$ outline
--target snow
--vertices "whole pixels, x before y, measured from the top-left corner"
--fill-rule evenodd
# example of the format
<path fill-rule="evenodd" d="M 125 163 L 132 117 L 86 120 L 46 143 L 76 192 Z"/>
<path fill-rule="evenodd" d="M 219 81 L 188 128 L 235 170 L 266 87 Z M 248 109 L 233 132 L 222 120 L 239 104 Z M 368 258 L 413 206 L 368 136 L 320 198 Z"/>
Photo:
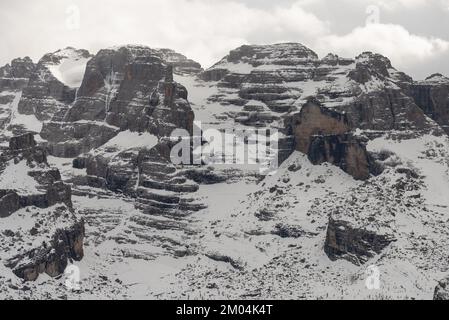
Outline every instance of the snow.
<path fill-rule="evenodd" d="M 430 135 L 426 135 L 416 139 L 397 141 L 386 140 L 385 138 L 379 138 L 369 142 L 367 148 L 371 151 L 376 151 L 387 150 L 392 152 L 401 158 L 404 163 L 411 163 L 420 170 L 422 175 L 425 176 L 426 186 L 425 196 L 428 203 L 433 206 L 444 206 L 449 208 L 449 198 L 446 193 L 449 189 L 449 163 L 444 161 L 449 161 L 449 157 L 447 160 L 434 161 L 438 153 L 432 154 L 442 148 L 449 151 L 449 140 L 446 136 L 437 137 Z M 431 151 L 430 156 L 425 152 L 430 149 L 435 151 Z"/>
<path fill-rule="evenodd" d="M 37 119 L 35 115 L 30 115 L 20 114 L 18 110 L 18 106 L 22 95 L 22 91 L 15 92 L 15 97 L 13 101 L 10 106 L 11 109 L 10 126 L 22 126 L 26 130 L 31 131 L 36 133 L 40 133 L 42 129 L 43 123 Z M 5 131 L 4 134 L 12 134 Z"/>
<path fill-rule="evenodd" d="M 216 65 L 211 69 L 209 70 L 218 69 L 226 69 L 233 73 L 240 74 L 250 74 L 255 68 L 255 67 L 248 63 L 238 62 L 240 63 L 227 62 L 223 62 Z"/>
<path fill-rule="evenodd" d="M 16 164 L 11 160 L 5 170 L 1 173 L 0 178 L 0 189 L 12 189 L 16 190 L 19 194 L 24 195 L 30 195 L 40 193 L 37 189 L 38 183 L 31 177 L 27 173 L 30 169 L 27 165 L 25 159 Z"/>
<path fill-rule="evenodd" d="M 86 221 L 85 259 L 75 264 L 81 269 L 82 293 L 62 292 L 71 299 L 91 298 L 185 298 L 189 299 L 214 298 L 243 298 L 251 295 L 264 299 L 322 299 L 431 298 L 437 280 L 443 278 L 449 269 L 447 264 L 449 189 L 449 142 L 447 138 L 428 135 L 416 139 L 394 140 L 383 137 L 369 141 L 367 147 L 370 152 L 389 150 L 404 167 L 416 169 L 424 181 L 419 190 L 407 190 L 407 195 L 422 195 L 424 209 L 415 206 L 392 215 L 387 211 L 393 207 L 405 208 L 405 197 L 397 203 L 388 202 L 395 195 L 385 194 L 380 198 L 370 191 L 376 188 L 391 188 L 401 176 L 392 168 L 366 182 L 357 181 L 337 167 L 327 164 L 314 167 L 303 153 L 295 152 L 270 176 L 263 177 L 252 167 L 235 164 L 211 165 L 217 173 L 233 176 L 227 182 L 200 186 L 199 190 L 189 196 L 208 207 L 185 218 L 145 215 L 138 209 L 134 198 L 86 186 L 74 186 L 73 206 Z M 380 233 L 393 231 L 398 240 L 363 266 L 356 266 L 345 260 L 331 261 L 323 250 L 330 214 L 334 208 L 342 209 L 343 217 L 354 226 Z M 203 82 L 194 75 L 174 75 L 174 80 L 186 86 L 196 120 L 202 121 L 205 129 L 244 129 L 249 127 L 234 122 L 233 116 L 242 111 L 242 106 L 220 103 L 219 94 L 230 100 L 238 98 L 239 90 L 218 87 L 216 82 Z M 353 65 L 335 67 L 326 80 L 318 81 L 308 80 L 282 83 L 294 94 L 300 93 L 300 98 L 290 102 L 300 108 L 306 97 L 322 93 L 349 92 L 355 86 L 366 93 L 393 84 L 376 78 L 363 85 L 357 85 L 346 76 Z M 125 150 L 155 147 L 158 138 L 148 133 L 132 132 L 128 130 L 120 133 L 101 147 L 90 152 L 112 157 Z M 23 173 L 29 170 L 23 162 L 15 165 L 11 162 L 0 177 L 0 189 L 16 188 L 24 194 L 36 192 L 36 182 Z M 269 71 L 292 68 L 274 65 L 272 57 L 256 68 L 247 63 L 218 63 L 215 68 L 225 67 L 233 73 L 248 74 L 254 71 Z M 33 220 L 24 220 L 27 214 L 23 210 L 1 222 L 0 228 L 25 231 L 33 226 Z M 47 162 L 58 167 L 64 179 L 86 174 L 86 170 L 72 169 L 72 160 L 49 157 Z M 382 284 L 380 291 L 370 291 L 365 287 L 366 269 L 370 263 L 380 267 Z M 40 295 L 46 292 L 59 292 L 64 280 L 39 277 L 38 287 L 33 287 L 33 294 Z M 274 233 L 279 224 L 298 228 L 305 233 L 298 238 L 290 237 L 284 238 Z M 115 95 L 117 76 L 112 73 L 106 80 L 106 112 L 110 99 Z M 233 135 L 226 134 L 225 160 L 233 160 Z M 351 97 L 331 99 L 329 94 L 324 99 L 326 106 L 331 107 L 348 103 Z M 350 212 L 343 198 L 362 203 L 360 212 Z M 210 259 L 211 254 L 231 259 L 244 269 L 239 271 L 230 262 Z M 150 190 L 153 194 L 179 197 L 179 193 L 163 190 Z M 14 113 L 14 119 L 31 127 L 39 125 Z M 251 100 L 245 105 L 267 108 L 264 102 Z M 13 277 L 0 263 L 0 276 Z M 258 218 L 263 210 L 273 215 L 266 220 Z M 187 249 L 192 253 L 179 257 L 175 251 Z M 375 214 L 375 222 L 367 225 L 364 219 Z M 53 73 L 63 78 L 65 71 L 58 68 Z M 163 224 L 167 229 L 152 226 L 155 222 Z M 357 130 L 356 134 L 362 136 L 367 131 Z M 205 148 L 219 147 L 210 142 Z M 367 60 L 367 56 L 360 56 L 359 62 Z M 98 275 L 108 277 L 103 282 Z"/>
<path fill-rule="evenodd" d="M 59 81 L 72 88 L 79 88 L 81 85 L 83 79 L 87 64 L 91 57 L 87 58 L 83 57 L 75 50 L 71 49 L 65 49 L 55 54 L 56 56 L 61 57 L 60 64 L 48 64 L 47 67 L 55 78 L 57 78 Z"/>
<path fill-rule="evenodd" d="M 105 104 L 105 112 L 106 116 L 104 117 L 107 117 L 107 115 L 110 110 L 110 104 L 113 99 L 117 96 L 120 85 L 121 77 L 113 70 L 111 70 L 111 71 L 106 77 L 104 81 L 104 86 L 106 91 Z"/>
<path fill-rule="evenodd" d="M 151 149 L 156 145 L 158 141 L 157 137 L 147 132 L 143 133 L 136 132 L 132 132 L 129 130 L 125 131 L 124 130 L 101 147 L 106 148 L 113 147 L 121 150 L 125 150 L 139 148 L 146 148 Z"/>

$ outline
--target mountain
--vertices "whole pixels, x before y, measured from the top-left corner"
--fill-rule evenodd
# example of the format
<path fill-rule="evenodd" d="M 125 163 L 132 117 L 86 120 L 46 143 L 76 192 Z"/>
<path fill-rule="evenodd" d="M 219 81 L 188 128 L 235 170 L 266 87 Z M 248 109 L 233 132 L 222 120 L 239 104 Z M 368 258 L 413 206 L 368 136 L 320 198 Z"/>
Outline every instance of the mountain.
<path fill-rule="evenodd" d="M 207 70 L 176 51 L 132 45 L 103 49 L 93 56 L 88 51 L 69 48 L 45 55 L 36 65 L 28 58 L 14 60 L 0 70 L 0 232 L 5 239 L 0 260 L 0 296 L 7 298 L 159 298 L 192 299 L 211 298 L 338 299 L 344 298 L 389 299 L 444 299 L 448 269 L 449 201 L 446 195 L 449 185 L 449 79 L 437 73 L 420 82 L 395 69 L 386 57 L 366 51 L 355 58 L 342 58 L 332 53 L 322 58 L 298 42 L 269 45 L 247 45 L 237 48 Z M 173 164 L 171 151 L 180 143 L 169 136 L 178 128 L 194 141 L 203 140 L 197 145 L 187 145 L 188 156 L 196 156 L 200 147 L 215 154 L 195 164 Z M 63 273 L 68 265 L 80 268 L 82 290 L 66 291 Z M 380 289 L 370 291 L 365 284 L 370 265 L 380 270 Z M 264 155 L 249 153 L 246 165 L 240 164 L 234 150 L 267 150 Z M 277 131 L 277 148 L 259 137 Z M 269 173 L 259 168 L 274 161 L 280 165 Z M 212 137 L 225 132 L 224 142 Z"/>

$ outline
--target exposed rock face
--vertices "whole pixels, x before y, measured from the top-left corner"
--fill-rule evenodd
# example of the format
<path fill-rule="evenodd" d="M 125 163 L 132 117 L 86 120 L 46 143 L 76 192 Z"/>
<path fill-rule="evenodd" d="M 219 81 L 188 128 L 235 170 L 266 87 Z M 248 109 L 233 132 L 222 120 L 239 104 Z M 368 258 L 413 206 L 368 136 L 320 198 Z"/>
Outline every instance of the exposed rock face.
<path fill-rule="evenodd" d="M 101 146 L 115 136 L 120 131 L 119 128 L 111 126 L 98 122 L 81 122 L 77 123 L 65 122 L 46 122 L 43 126 L 40 136 L 48 141 L 47 148 L 50 154 L 59 157 L 73 158 L 94 148 Z"/>
<path fill-rule="evenodd" d="M 161 135 L 169 135 L 174 128 L 187 128 L 187 124 L 181 123 L 186 119 L 194 120 L 189 107 L 186 90 L 172 81 L 172 68 L 168 67 L 158 51 L 143 47 L 124 47 L 117 50 L 101 50 L 88 64 L 85 77 L 78 93 L 78 99 L 65 118 L 66 122 L 75 122 L 80 120 L 105 121 L 109 124 L 118 127 L 122 130 L 145 131 Z M 148 106 L 151 96 L 158 94 L 161 98 L 157 106 Z M 172 127 L 161 127 L 156 121 L 165 122 Z"/>
<path fill-rule="evenodd" d="M 314 99 L 309 99 L 309 101 L 304 105 L 299 113 L 295 114 L 286 122 L 287 126 L 287 132 L 293 135 L 295 143 L 295 149 L 308 155 L 309 159 L 313 164 L 317 165 L 327 162 L 338 166 L 356 179 L 361 180 L 369 179 L 370 173 L 370 165 L 369 156 L 363 143 L 350 133 L 351 128 L 348 119 L 345 115 L 330 109 L 323 107 L 319 102 Z"/>
<path fill-rule="evenodd" d="M 181 54 L 174 51 L 174 50 L 163 48 L 165 49 L 157 49 L 158 52 L 166 63 L 174 67 L 174 72 L 178 74 L 197 74 L 203 71 L 202 67 L 199 63 L 188 58 Z"/>
<path fill-rule="evenodd" d="M 14 78 L 29 79 L 35 67 L 34 62 L 28 57 L 23 58 L 19 58 L 12 60 L 11 65 L 7 64 L 6 66 L 0 68 L 0 77 L 8 79 L 9 78 Z"/>
<path fill-rule="evenodd" d="M 339 197 L 329 197 L 326 201 L 322 201 L 312 210 L 324 211 L 329 216 L 324 250 L 331 260 L 344 259 L 358 265 L 362 264 L 379 254 L 386 254 L 387 249 L 398 238 L 396 217 L 409 216 L 415 216 L 426 211 L 420 192 L 422 185 L 422 177 L 414 173 L 412 168 L 400 167 L 397 163 L 391 162 L 395 155 L 389 155 L 383 160 L 386 167 L 383 174 L 364 182 L 346 194 Z M 412 232 L 412 237 L 416 236 Z"/>
<path fill-rule="evenodd" d="M 63 80 L 59 74 L 61 71 L 57 69 L 65 60 L 70 58 L 76 61 L 90 59 L 90 54 L 84 50 L 77 50 L 72 48 L 68 48 L 44 56 L 38 63 L 31 76 L 27 87 L 25 87 L 22 94 L 22 98 L 19 104 L 18 109 L 21 114 L 30 115 L 35 115 L 39 120 L 44 121 L 51 120 L 54 116 L 67 111 L 67 106 L 75 100 L 76 88 L 72 88 L 62 82 Z"/>
<path fill-rule="evenodd" d="M 26 57 L 27 58 L 13 60 L 9 66 L 9 64 L 0 68 L 0 142 L 8 140 L 3 137 L 3 131 L 9 126 L 13 132 L 16 128 L 11 127 L 11 123 L 13 113 L 16 106 L 20 99 L 22 89 L 27 86 L 29 79 L 35 68 L 35 65 L 30 58 Z"/>
<path fill-rule="evenodd" d="M 369 178 L 370 174 L 370 160 L 365 145 L 350 134 L 344 135 L 322 135 L 314 136 L 310 144 L 308 154 L 309 159 L 313 164 L 317 165 L 328 162 L 337 166 L 358 180 L 365 180 Z"/>
<path fill-rule="evenodd" d="M 81 163 L 85 166 L 87 175 L 93 179 L 74 181 L 78 183 L 96 187 L 100 185 L 110 190 L 122 193 L 137 200 L 136 207 L 140 208 L 146 214 L 170 217 L 186 216 L 205 207 L 204 205 L 196 201 L 193 194 L 200 186 L 189 178 L 195 179 L 190 171 L 181 171 L 173 165 L 166 152 L 171 149 L 168 145 L 161 143 L 151 149 L 141 148 L 124 150 L 118 153 L 113 148 L 96 154 L 87 154 L 85 158 L 78 158 L 77 163 Z"/>
<path fill-rule="evenodd" d="M 296 150 L 308 154 L 312 142 L 317 135 L 342 135 L 350 131 L 350 127 L 347 119 L 345 115 L 339 113 L 321 106 L 319 102 L 315 100 L 309 100 L 303 107 L 298 115 L 295 115 L 289 125 L 288 131 L 292 132 L 295 138 L 296 144 Z"/>
<path fill-rule="evenodd" d="M 445 279 L 441 281 L 440 281 L 436 288 L 435 289 L 434 296 L 434 300 L 449 300 L 449 279 Z"/>
<path fill-rule="evenodd" d="M 53 277 L 61 275 L 67 266 L 69 259 L 80 260 L 83 256 L 84 222 L 75 216 L 71 199 L 71 187 L 62 182 L 59 170 L 48 166 L 45 150 L 37 146 L 32 134 L 10 138 L 10 149 L 1 152 L 0 179 L 2 184 L 5 180 L 9 189 L 3 189 L 3 183 L 0 188 L 0 214 L 1 226 L 9 226 L 9 219 L 16 221 L 22 221 L 25 225 L 19 225 L 17 231 L 3 230 L 3 233 L 11 235 L 2 241 L 0 259 L 8 267 L 19 277 L 27 281 L 35 281 L 39 275 L 44 272 Z M 28 231 L 25 226 L 31 226 Z M 20 165 L 20 169 L 13 168 Z"/>
<path fill-rule="evenodd" d="M 317 136 L 329 136 L 327 143 L 317 141 L 313 153 L 319 157 L 312 157 L 315 163 L 321 163 L 324 159 L 343 168 L 357 179 L 365 179 L 369 177 L 369 156 L 364 149 L 364 145 L 346 135 L 359 129 L 368 136 L 373 137 L 381 135 L 386 132 L 393 131 L 395 135 L 407 138 L 427 132 L 442 133 L 440 127 L 428 119 L 423 111 L 416 104 L 410 93 L 413 79 L 393 68 L 390 61 L 385 57 L 367 51 L 353 59 L 347 59 L 330 54 L 321 59 L 311 50 L 299 44 L 288 43 L 264 46 L 243 46 L 234 50 L 214 66 L 199 75 L 205 86 L 217 86 L 218 93 L 208 97 L 208 104 L 215 109 L 222 105 L 223 113 L 215 112 L 216 122 L 222 125 L 227 122 L 232 126 L 277 129 L 283 134 L 279 140 L 279 163 L 283 162 L 295 149 L 309 155 L 310 142 Z M 348 157 L 340 155 L 330 155 L 331 149 L 318 151 L 316 146 L 327 146 L 347 146 L 351 153 Z M 333 152 L 341 151 L 346 148 L 331 148 Z"/>
<path fill-rule="evenodd" d="M 0 218 L 8 217 L 9 216 L 13 213 L 21 208 L 20 199 L 20 198 L 16 192 L 12 191 L 4 190 L 0 190 Z"/>
<path fill-rule="evenodd" d="M 417 82 L 411 86 L 411 94 L 417 104 L 424 112 L 427 115 L 434 120 L 444 129 L 447 134 L 449 134 L 449 79 L 440 74 L 436 74 L 429 77 L 425 81 Z"/>
<path fill-rule="evenodd" d="M 373 79 L 378 78 L 382 78 L 389 77 L 389 69 L 393 68 L 389 59 L 379 54 L 375 54 L 371 52 L 364 52 L 356 58 L 357 62 L 354 70 L 349 73 L 348 77 L 361 84 L 364 84 Z"/>
<path fill-rule="evenodd" d="M 7 266 L 13 269 L 13 272 L 19 277 L 27 281 L 35 281 L 41 273 L 45 273 L 51 277 L 55 277 L 64 273 L 70 259 L 80 261 L 84 255 L 83 249 L 84 229 L 84 222 L 78 222 L 66 229 L 58 229 L 53 236 L 49 243 L 41 247 L 32 250 L 22 255 L 16 256 L 9 260 Z"/>
<path fill-rule="evenodd" d="M 389 245 L 393 240 L 387 236 L 378 234 L 374 232 L 363 229 L 353 227 L 345 221 L 338 221 L 330 217 L 327 231 L 327 235 L 324 250 L 331 260 L 336 260 L 342 258 L 347 260 L 355 264 L 359 265 L 364 263 L 375 255 L 381 253 L 383 249 Z"/>
<path fill-rule="evenodd" d="M 47 208 L 52 206 L 58 203 L 65 203 L 68 207 L 72 207 L 71 198 L 71 190 L 70 186 L 66 185 L 61 181 L 57 181 L 52 184 L 48 185 L 45 194 L 32 195 L 20 197 L 20 206 L 25 207 L 34 206 L 40 208 Z"/>
<path fill-rule="evenodd" d="M 218 86 L 230 91 L 230 89 L 236 90 L 238 97 L 229 98 L 225 96 L 216 96 L 220 103 L 244 106 L 255 101 L 259 102 L 258 118 L 251 121 L 254 125 L 260 125 L 272 122 L 279 119 L 280 115 L 290 110 L 295 102 L 301 95 L 302 90 L 291 85 L 295 82 L 304 81 L 312 77 L 313 70 L 318 57 L 313 51 L 299 44 L 289 43 L 265 46 L 243 46 L 234 50 L 226 57 L 210 69 L 205 71 L 200 77 L 207 81 L 220 81 Z M 250 115 L 249 110 L 235 115 L 241 121 Z"/>
<path fill-rule="evenodd" d="M 414 81 L 405 74 L 394 69 L 387 58 L 367 51 L 354 59 L 346 59 L 330 54 L 321 59 L 311 50 L 299 44 L 279 44 L 264 46 L 244 46 L 233 51 L 221 61 L 201 74 L 201 78 L 206 81 L 218 81 L 218 86 L 224 92 L 216 96 L 215 101 L 225 105 L 231 104 L 243 107 L 258 101 L 260 105 L 256 116 L 245 109 L 232 116 L 239 122 L 249 125 L 276 125 L 276 121 L 286 112 L 299 109 L 311 96 L 315 97 L 325 106 L 346 114 L 350 126 L 354 129 L 383 130 L 427 130 L 432 126 L 426 119 L 424 114 L 409 95 L 410 87 Z M 234 91 L 238 94 L 238 99 L 231 95 Z"/>
<path fill-rule="evenodd" d="M 18 150 L 34 148 L 36 145 L 36 143 L 34 139 L 34 135 L 30 133 L 24 135 L 10 138 L 9 147 L 12 150 Z"/>
<path fill-rule="evenodd" d="M 368 130 L 388 131 L 390 130 L 423 132 L 424 131 L 428 132 L 435 128 L 434 124 L 429 123 L 421 109 L 415 104 L 412 98 L 408 96 L 402 91 L 397 89 L 385 88 L 377 91 L 364 93 L 357 97 L 349 104 L 343 106 L 335 107 L 338 111 L 345 112 L 352 127 Z"/>
<path fill-rule="evenodd" d="M 154 50 L 146 47 L 128 46 L 115 49 L 102 50 L 88 62 L 82 84 L 78 91 L 76 100 L 63 117 L 63 122 L 59 121 L 45 123 L 42 132 L 42 136 L 49 141 L 48 148 L 52 154 L 65 157 L 74 157 L 104 144 L 119 132 L 127 130 L 143 132 L 149 132 L 160 137 L 169 136 L 175 128 L 181 128 L 192 132 L 194 115 L 187 100 L 187 92 L 185 88 L 173 81 L 173 72 L 189 73 L 198 71 L 199 65 L 170 50 Z"/>

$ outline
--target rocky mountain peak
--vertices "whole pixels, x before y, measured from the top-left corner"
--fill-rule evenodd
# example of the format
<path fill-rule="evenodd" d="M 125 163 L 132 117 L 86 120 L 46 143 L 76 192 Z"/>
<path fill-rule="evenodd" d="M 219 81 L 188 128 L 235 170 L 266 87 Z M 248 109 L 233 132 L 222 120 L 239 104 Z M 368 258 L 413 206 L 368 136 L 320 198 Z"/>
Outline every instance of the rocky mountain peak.
<path fill-rule="evenodd" d="M 11 61 L 11 64 L 8 64 L 0 68 L 0 77 L 7 78 L 14 78 L 21 79 L 25 78 L 28 79 L 31 75 L 32 71 L 34 70 L 35 66 L 31 58 L 27 57 L 22 58 L 17 58 Z"/>
<path fill-rule="evenodd" d="M 59 64 L 63 61 L 61 60 L 70 59 L 78 59 L 85 58 L 87 59 L 92 57 L 92 56 L 89 52 L 89 51 L 82 49 L 78 49 L 71 47 L 65 47 L 67 48 L 57 50 L 57 51 L 50 53 L 45 54 L 40 60 L 39 63 L 46 65 L 55 65 Z"/>
<path fill-rule="evenodd" d="M 174 69 L 174 73 L 181 74 L 195 74 L 203 71 L 200 64 L 173 50 L 164 48 L 159 49 L 151 48 L 147 46 L 141 45 L 124 45 L 122 46 L 117 46 L 106 49 L 106 51 L 110 50 L 120 52 L 126 56 L 128 60 L 128 63 L 131 63 L 140 61 L 144 61 L 150 57 L 156 57 L 160 59 L 162 63 L 172 65 Z"/>
<path fill-rule="evenodd" d="M 377 80 L 375 79 L 384 80 L 392 75 L 389 72 L 394 70 L 389 59 L 379 54 L 374 53 L 370 52 L 364 52 L 355 58 L 356 67 L 354 71 L 349 75 L 352 79 L 362 84 L 364 84 L 371 80 Z"/>
<path fill-rule="evenodd" d="M 49 75 L 53 77 L 63 84 L 71 88 L 78 88 L 81 84 L 82 78 L 83 78 L 87 62 L 93 57 L 87 50 L 81 49 L 76 49 L 72 47 L 68 47 L 45 55 L 38 63 L 38 67 L 40 74 L 48 74 L 45 69 L 49 70 Z"/>
<path fill-rule="evenodd" d="M 288 64 L 292 61 L 313 60 L 318 59 L 318 55 L 310 49 L 299 43 L 279 43 L 281 44 L 267 45 L 244 45 L 230 52 L 218 65 L 228 62 L 233 63 L 246 63 L 256 67 L 263 64 L 267 64 L 279 65 Z"/>
<path fill-rule="evenodd" d="M 422 83 L 435 84 L 449 84 L 449 78 L 445 76 L 440 73 L 435 73 L 426 78 Z"/>

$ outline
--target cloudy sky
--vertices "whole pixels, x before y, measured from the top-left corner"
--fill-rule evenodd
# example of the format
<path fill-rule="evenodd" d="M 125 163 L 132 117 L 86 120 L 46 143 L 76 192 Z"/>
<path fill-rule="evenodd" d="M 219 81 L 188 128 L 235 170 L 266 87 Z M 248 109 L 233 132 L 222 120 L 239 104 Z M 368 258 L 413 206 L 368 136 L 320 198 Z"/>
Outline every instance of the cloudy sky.
<path fill-rule="evenodd" d="M 95 54 L 101 48 L 123 44 L 142 44 L 154 47 L 169 47 L 182 53 L 208 67 L 227 54 L 230 50 L 243 44 L 261 44 L 283 42 L 300 42 L 308 46 L 322 56 L 331 52 L 347 57 L 352 57 L 364 51 L 374 51 L 389 56 L 395 67 L 417 78 L 422 78 L 438 71 L 449 76 L 449 0 L 225 0 L 5 0 L 0 0 L 0 7 L 0 66 L 14 58 L 28 55 L 36 61 L 45 53 L 69 46 L 88 49 Z"/>

